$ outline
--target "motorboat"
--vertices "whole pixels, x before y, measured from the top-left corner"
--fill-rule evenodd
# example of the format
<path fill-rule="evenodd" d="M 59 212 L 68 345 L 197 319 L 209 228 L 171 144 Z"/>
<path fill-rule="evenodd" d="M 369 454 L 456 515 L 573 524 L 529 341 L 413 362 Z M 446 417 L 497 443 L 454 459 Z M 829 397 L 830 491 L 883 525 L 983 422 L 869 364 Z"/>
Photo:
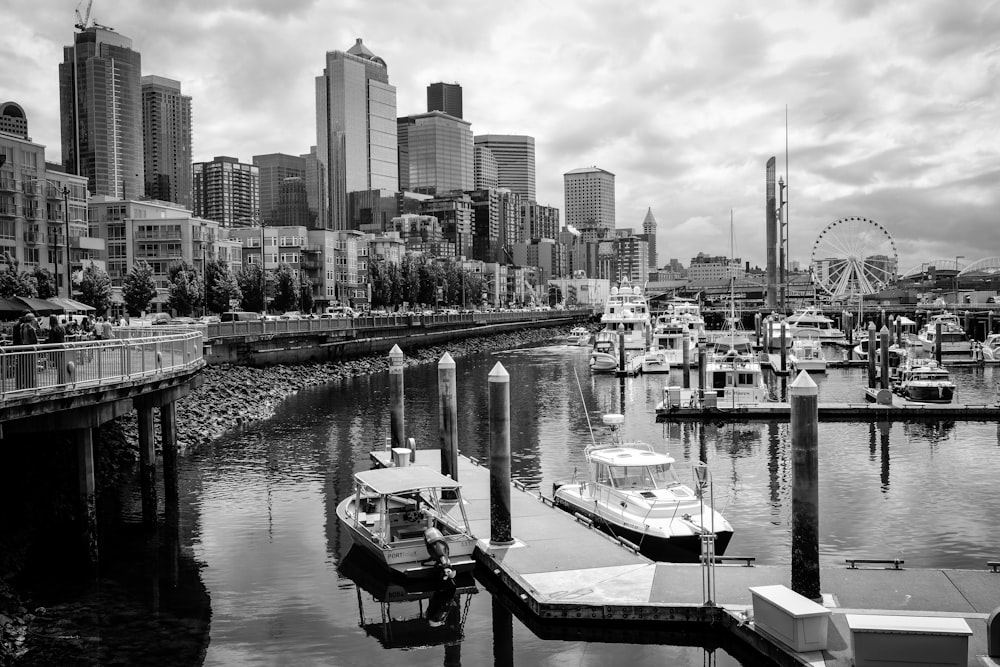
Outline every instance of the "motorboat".
<path fill-rule="evenodd" d="M 957 315 L 951 314 L 934 315 L 917 335 L 923 350 L 931 354 L 935 354 L 938 343 L 938 324 L 941 324 L 940 343 L 941 354 L 962 354 L 971 355 L 972 349 L 972 341 L 965 331 Z"/>
<path fill-rule="evenodd" d="M 653 331 L 650 352 L 655 351 L 663 354 L 668 364 L 677 367 L 683 366 L 685 342 L 687 347 L 689 366 L 697 366 L 697 346 L 698 338 L 689 327 L 687 323 L 667 315 L 659 315 L 656 320 Z"/>
<path fill-rule="evenodd" d="M 826 340 L 830 341 L 845 339 L 845 333 L 835 326 L 834 320 L 824 315 L 822 311 L 815 307 L 806 307 L 796 310 L 784 320 L 789 327 L 793 338 L 804 337 L 815 338 L 821 341 Z"/>
<path fill-rule="evenodd" d="M 823 352 L 821 339 L 813 338 L 796 338 L 788 355 L 788 359 L 792 367 L 797 371 L 825 373 L 828 365 Z"/>
<path fill-rule="evenodd" d="M 653 348 L 645 353 L 642 357 L 642 373 L 670 373 L 671 364 L 668 359 L 666 351 L 658 348 Z"/>
<path fill-rule="evenodd" d="M 714 336 L 709 341 L 709 346 L 713 355 L 718 356 L 725 356 L 732 350 L 741 355 L 750 356 L 754 355 L 753 343 L 746 334 L 736 330 L 734 330 Z"/>
<path fill-rule="evenodd" d="M 566 340 L 569 345 L 585 346 L 590 344 L 591 334 L 590 330 L 585 327 L 577 326 L 578 327 L 573 327 L 567 336 Z"/>
<path fill-rule="evenodd" d="M 988 361 L 1000 361 L 1000 334 L 996 333 L 991 333 L 981 345 L 982 359 Z"/>
<path fill-rule="evenodd" d="M 614 336 L 603 330 L 595 335 L 593 347 L 590 356 L 589 365 L 592 373 L 613 373 L 618 371 L 619 359 L 617 340 L 617 336 Z"/>
<path fill-rule="evenodd" d="M 698 483 L 697 491 L 679 481 L 672 456 L 657 452 L 647 443 L 623 441 L 620 428 L 625 418 L 619 414 L 607 414 L 602 420 L 612 431 L 607 443 L 594 443 L 585 449 L 588 471 L 588 480 L 555 484 L 553 504 L 572 513 L 585 516 L 611 535 L 638 546 L 640 553 L 654 560 L 691 562 L 700 559 L 702 534 L 716 534 L 715 553 L 723 555 L 733 535 L 733 527 L 712 505 L 704 487 Z"/>
<path fill-rule="evenodd" d="M 906 345 L 901 346 L 896 344 L 891 344 L 888 349 L 889 357 L 888 361 L 890 369 L 899 367 L 910 354 Z M 869 353 L 869 341 L 867 336 L 867 332 L 858 332 L 858 342 L 851 350 L 853 357 L 858 360 L 867 362 Z M 876 360 L 879 365 L 881 362 L 881 348 L 879 339 L 876 337 Z"/>
<path fill-rule="evenodd" d="M 666 306 L 666 311 L 657 318 L 658 322 L 669 323 L 676 323 L 687 329 L 694 345 L 706 336 L 706 325 L 697 303 L 688 299 L 674 298 L 669 301 Z"/>
<path fill-rule="evenodd" d="M 601 321 L 603 327 L 602 331 L 617 335 L 621 326 L 624 330 L 625 344 L 625 349 L 637 350 L 646 348 L 647 342 L 647 335 L 652 325 L 647 301 L 641 286 L 632 286 L 626 277 L 617 287 L 612 287 Z"/>
<path fill-rule="evenodd" d="M 381 564 L 393 572 L 407 578 L 433 577 L 451 578 L 474 567 L 473 553 L 477 542 L 469 526 L 458 482 L 428 467 L 404 465 L 358 472 L 354 475 L 355 491 L 337 505 L 337 517 L 347 530 L 354 544 L 364 549 Z"/>
<path fill-rule="evenodd" d="M 908 358 L 899 368 L 892 385 L 893 392 L 909 400 L 917 402 L 950 403 L 954 396 L 956 387 L 947 370 L 932 359 Z"/>
<path fill-rule="evenodd" d="M 770 402 L 771 397 L 764 380 L 762 364 L 752 355 L 742 354 L 732 349 L 724 354 L 713 354 L 707 358 L 705 372 L 706 380 L 705 395 L 710 391 L 714 392 L 715 402 L 714 406 L 702 397 L 703 407 L 734 408 Z"/>

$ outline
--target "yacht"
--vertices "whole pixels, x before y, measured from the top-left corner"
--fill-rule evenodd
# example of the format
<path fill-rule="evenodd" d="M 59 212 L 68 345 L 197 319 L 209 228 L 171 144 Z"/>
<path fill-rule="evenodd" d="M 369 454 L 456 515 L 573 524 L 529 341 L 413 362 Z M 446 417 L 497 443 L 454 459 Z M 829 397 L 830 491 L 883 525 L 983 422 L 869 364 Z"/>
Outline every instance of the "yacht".
<path fill-rule="evenodd" d="M 988 361 L 1000 361 L 1000 334 L 996 333 L 990 333 L 982 344 L 981 349 L 982 355 L 982 359 Z"/>
<path fill-rule="evenodd" d="M 685 334 L 687 337 L 687 345 L 689 366 L 697 366 L 697 348 L 698 336 L 689 326 L 689 322 L 685 322 L 667 313 L 657 317 L 653 328 L 650 352 L 655 351 L 664 354 L 667 362 L 674 367 L 679 367 L 683 366 Z"/>
<path fill-rule="evenodd" d="M 668 360 L 666 351 L 658 348 L 652 348 L 642 356 L 642 373 L 669 373 L 671 366 L 670 361 Z"/>
<path fill-rule="evenodd" d="M 585 327 L 578 326 L 572 328 L 568 335 L 566 340 L 568 345 L 585 346 L 590 344 L 591 334 L 590 330 Z"/>
<path fill-rule="evenodd" d="M 686 299 L 675 298 L 667 303 L 667 309 L 664 316 L 668 322 L 676 322 L 687 329 L 692 340 L 692 344 L 696 345 L 698 340 L 706 338 L 706 325 L 697 303 Z"/>
<path fill-rule="evenodd" d="M 892 385 L 893 391 L 906 399 L 917 402 L 950 403 L 954 397 L 955 385 L 946 369 L 941 366 L 933 359 L 926 359 L 908 358 L 899 368 L 895 379 Z"/>
<path fill-rule="evenodd" d="M 619 414 L 607 414 L 602 421 L 612 430 L 609 442 L 587 446 L 585 453 L 588 469 L 588 479 L 555 485 L 553 501 L 555 505 L 575 514 L 580 514 L 592 520 L 596 526 L 616 537 L 637 545 L 641 554 L 658 561 L 698 561 L 701 551 L 701 536 L 706 533 L 716 533 L 716 554 L 723 555 L 733 535 L 732 525 L 715 509 L 700 484 L 696 490 L 680 482 L 674 465 L 675 459 L 664 453 L 657 453 L 650 444 L 635 442 L 624 443 L 619 429 L 625 418 Z"/>
<path fill-rule="evenodd" d="M 867 361 L 869 352 L 869 344 L 867 331 L 858 331 L 856 340 L 859 342 L 852 348 L 853 357 L 860 361 Z M 891 344 L 888 349 L 889 355 L 889 368 L 896 368 L 900 366 L 910 354 L 906 346 L 900 346 L 895 344 Z M 880 351 L 881 347 L 878 337 L 876 337 L 876 359 L 877 363 L 881 363 Z"/>
<path fill-rule="evenodd" d="M 646 348 L 647 338 L 651 325 L 650 314 L 647 301 L 640 286 L 632 286 L 626 277 L 618 287 L 612 287 L 601 321 L 604 331 L 617 336 L 619 326 L 624 327 L 625 339 L 625 349 L 632 350 L 641 350 Z"/>
<path fill-rule="evenodd" d="M 808 337 L 795 339 L 789 354 L 788 359 L 792 367 L 797 371 L 825 373 L 828 364 L 823 353 L 821 339 Z"/>
<path fill-rule="evenodd" d="M 934 355 L 938 342 L 937 337 L 937 324 L 941 323 L 941 335 L 940 342 L 942 354 L 964 354 L 971 355 L 972 349 L 972 341 L 965 331 L 956 314 L 942 314 L 933 316 L 918 334 L 918 339 L 924 351 Z"/>
<path fill-rule="evenodd" d="M 589 365 L 592 373 L 617 373 L 619 358 L 617 340 L 617 335 L 612 335 L 603 330 L 596 333 L 590 356 Z"/>
<path fill-rule="evenodd" d="M 815 307 L 805 307 L 794 311 L 785 321 L 791 331 L 792 337 L 801 337 L 806 336 L 822 340 L 841 340 L 845 338 L 844 332 L 834 326 L 834 321 L 823 314 L 821 310 Z"/>

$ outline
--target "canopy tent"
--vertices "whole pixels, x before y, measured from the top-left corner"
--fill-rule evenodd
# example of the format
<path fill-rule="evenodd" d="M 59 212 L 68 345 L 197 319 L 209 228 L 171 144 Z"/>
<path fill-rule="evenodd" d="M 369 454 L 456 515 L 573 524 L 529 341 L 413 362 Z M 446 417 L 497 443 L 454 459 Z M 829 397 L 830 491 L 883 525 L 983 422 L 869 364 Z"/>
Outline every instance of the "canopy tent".
<path fill-rule="evenodd" d="M 0 297 L 0 319 L 7 320 L 15 319 L 25 312 L 27 310 L 24 305 L 14 300 Z"/>
<path fill-rule="evenodd" d="M 49 301 L 30 297 L 24 297 L 16 296 L 11 298 L 13 301 L 22 303 L 26 309 L 30 310 L 36 314 L 42 316 L 54 313 L 61 313 L 65 311 L 63 307 Z"/>
<path fill-rule="evenodd" d="M 62 308 L 64 312 L 68 313 L 81 312 L 89 312 L 97 310 L 93 307 L 70 298 L 60 297 L 50 297 L 47 301 L 55 304 Z"/>

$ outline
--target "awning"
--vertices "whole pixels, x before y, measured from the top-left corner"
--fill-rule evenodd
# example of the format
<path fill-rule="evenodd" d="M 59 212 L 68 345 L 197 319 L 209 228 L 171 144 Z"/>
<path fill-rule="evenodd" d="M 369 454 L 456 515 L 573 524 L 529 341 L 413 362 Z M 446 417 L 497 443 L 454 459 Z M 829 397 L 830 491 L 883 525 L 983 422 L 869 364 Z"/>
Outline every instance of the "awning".
<path fill-rule="evenodd" d="M 16 296 L 12 298 L 15 302 L 23 303 L 25 307 L 33 312 L 37 315 L 46 315 L 54 313 L 60 313 L 64 312 L 64 308 L 49 301 L 30 297 L 24 297 Z"/>
<path fill-rule="evenodd" d="M 19 302 L 9 299 L 0 297 L 0 319 L 8 320 L 18 317 L 28 309 L 25 306 Z"/>
<path fill-rule="evenodd" d="M 62 308 L 66 313 L 77 312 L 87 312 L 97 310 L 93 307 L 72 299 L 64 297 L 50 297 L 47 301 L 55 304 Z"/>

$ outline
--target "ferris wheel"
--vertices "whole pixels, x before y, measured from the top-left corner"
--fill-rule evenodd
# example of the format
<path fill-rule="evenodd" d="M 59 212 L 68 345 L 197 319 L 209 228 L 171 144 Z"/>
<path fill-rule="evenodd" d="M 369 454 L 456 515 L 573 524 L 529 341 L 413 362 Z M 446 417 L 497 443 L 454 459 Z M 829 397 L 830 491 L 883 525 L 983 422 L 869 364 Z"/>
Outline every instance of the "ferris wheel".
<path fill-rule="evenodd" d="M 886 229 L 878 222 L 862 217 L 850 217 L 836 220 L 825 227 L 814 242 L 811 255 L 811 271 L 815 285 L 835 299 L 850 299 L 880 291 L 896 277 L 898 257 L 894 241 Z"/>

